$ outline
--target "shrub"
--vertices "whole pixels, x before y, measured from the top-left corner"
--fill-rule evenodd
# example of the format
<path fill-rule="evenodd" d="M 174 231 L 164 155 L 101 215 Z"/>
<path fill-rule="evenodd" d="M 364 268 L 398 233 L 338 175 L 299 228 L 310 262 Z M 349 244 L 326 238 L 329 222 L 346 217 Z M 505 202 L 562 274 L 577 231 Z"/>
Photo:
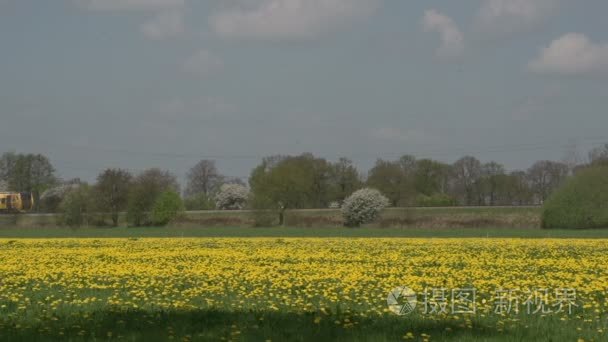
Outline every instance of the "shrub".
<path fill-rule="evenodd" d="M 608 228 L 608 166 L 601 166 L 582 170 L 566 182 L 566 184 L 553 193 L 545 203 L 542 214 L 542 224 L 543 228 Z"/>
<path fill-rule="evenodd" d="M 137 226 L 148 225 L 154 221 L 150 214 L 159 198 L 164 192 L 168 191 L 179 192 L 179 186 L 175 176 L 168 172 L 157 169 L 149 169 L 144 171 L 135 177 L 129 188 L 127 208 L 127 221 L 133 226 Z"/>
<path fill-rule="evenodd" d="M 374 221 L 379 215 L 381 210 L 389 205 L 389 200 L 376 189 L 366 188 L 357 191 L 347 198 L 345 200 L 342 206 L 342 212 L 345 225 L 349 227 L 355 227 Z"/>
<path fill-rule="evenodd" d="M 247 189 L 245 186 L 238 184 L 225 184 L 221 186 L 219 193 L 216 196 L 216 207 L 221 210 L 237 210 L 244 209 L 249 194 Z"/>
<path fill-rule="evenodd" d="M 41 194 L 38 205 L 41 211 L 50 213 L 57 212 L 61 211 L 60 205 L 65 198 L 68 193 L 74 190 L 76 190 L 80 187 L 80 183 L 65 183 L 52 188 L 48 189 Z"/>
<path fill-rule="evenodd" d="M 172 220 L 179 216 L 183 211 L 183 203 L 178 193 L 171 191 L 167 191 L 162 193 L 156 201 L 151 214 L 152 220 L 153 225 L 166 225 Z"/>
<path fill-rule="evenodd" d="M 66 192 L 59 206 L 59 210 L 60 214 L 58 218 L 61 225 L 66 225 L 72 227 L 78 227 L 85 224 L 88 224 L 88 215 L 92 210 L 93 203 L 91 195 L 91 189 L 85 183 Z"/>
<path fill-rule="evenodd" d="M 422 207 L 441 207 L 456 206 L 458 202 L 454 198 L 446 194 L 435 194 L 430 196 L 424 195 L 419 195 L 416 199 L 416 205 Z"/>

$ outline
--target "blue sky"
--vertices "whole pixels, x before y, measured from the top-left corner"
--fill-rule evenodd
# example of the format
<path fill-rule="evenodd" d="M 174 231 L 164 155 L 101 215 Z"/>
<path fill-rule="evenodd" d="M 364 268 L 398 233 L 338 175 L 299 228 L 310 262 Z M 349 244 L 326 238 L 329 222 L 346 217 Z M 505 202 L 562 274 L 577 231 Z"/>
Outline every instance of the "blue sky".
<path fill-rule="evenodd" d="M 91 181 L 104 167 L 124 167 L 135 171 L 154 166 L 169 169 L 181 177 L 199 158 L 214 158 L 223 173 L 244 178 L 264 155 L 310 152 L 333 160 L 343 155 L 354 160 L 363 172 L 378 158 L 392 159 L 406 153 L 451 162 L 466 154 L 504 163 L 508 169 L 526 168 L 537 159 L 560 159 L 575 149 L 583 160 L 588 149 L 608 141 L 608 20 L 608 2 L 601 0 L 473 0 L 451 1 L 351 0 L 77 0 L 0 0 L 0 150 L 48 154 L 63 178 L 79 177 Z"/>

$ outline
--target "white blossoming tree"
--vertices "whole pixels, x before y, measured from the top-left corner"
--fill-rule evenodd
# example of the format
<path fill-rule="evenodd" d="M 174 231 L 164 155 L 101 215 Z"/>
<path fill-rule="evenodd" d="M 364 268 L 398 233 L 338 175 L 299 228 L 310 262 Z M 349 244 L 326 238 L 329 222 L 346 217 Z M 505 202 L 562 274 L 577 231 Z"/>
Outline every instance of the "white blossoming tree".
<path fill-rule="evenodd" d="M 342 213 L 345 225 L 349 227 L 357 227 L 363 224 L 374 221 L 379 215 L 382 209 L 389 205 L 389 200 L 378 190 L 370 188 L 364 188 L 355 192 L 345 199 L 342 206 Z"/>
<path fill-rule="evenodd" d="M 225 184 L 220 187 L 220 191 L 216 194 L 216 207 L 221 210 L 239 210 L 244 208 L 248 197 L 249 193 L 248 189 L 244 186 L 239 184 Z"/>

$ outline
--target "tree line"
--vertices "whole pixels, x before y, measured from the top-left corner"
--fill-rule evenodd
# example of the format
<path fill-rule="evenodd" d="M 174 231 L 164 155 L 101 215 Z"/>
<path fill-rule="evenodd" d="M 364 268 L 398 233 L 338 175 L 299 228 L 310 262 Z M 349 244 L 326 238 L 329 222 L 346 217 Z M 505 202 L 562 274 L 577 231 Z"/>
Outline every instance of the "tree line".
<path fill-rule="evenodd" d="M 107 169 L 101 172 L 93 184 L 87 184 L 77 179 L 61 180 L 49 159 L 41 154 L 4 153 L 0 158 L 0 191 L 33 192 L 36 202 L 36 212 L 103 213 L 99 220 L 117 225 L 120 212 L 127 212 L 127 218 L 132 225 L 149 225 L 155 207 L 176 210 L 205 210 L 218 208 L 216 199 L 224 184 L 233 184 L 248 188 L 246 207 L 253 209 L 272 209 L 277 211 L 282 219 L 285 210 L 291 209 L 340 207 L 345 198 L 357 190 L 366 187 L 377 189 L 388 199 L 391 206 L 455 206 L 540 205 L 570 176 L 589 165 L 608 164 L 608 144 L 589 151 L 589 162 L 577 165 L 559 161 L 540 160 L 525 170 L 507 171 L 503 165 L 494 161 L 483 162 L 472 156 L 466 156 L 450 164 L 427 158 L 419 159 L 409 155 L 393 160 L 378 159 L 373 167 L 363 175 L 348 158 L 342 158 L 332 162 L 309 153 L 293 156 L 272 156 L 264 158 L 251 172 L 247 184 L 239 179 L 221 175 L 213 160 L 201 160 L 188 171 L 183 192 L 175 175 L 169 171 L 153 168 L 135 174 L 125 169 Z M 244 190 L 232 189 L 230 193 L 242 194 Z M 241 199 L 228 199 L 235 204 Z M 242 208 L 240 204 L 229 208 Z"/>

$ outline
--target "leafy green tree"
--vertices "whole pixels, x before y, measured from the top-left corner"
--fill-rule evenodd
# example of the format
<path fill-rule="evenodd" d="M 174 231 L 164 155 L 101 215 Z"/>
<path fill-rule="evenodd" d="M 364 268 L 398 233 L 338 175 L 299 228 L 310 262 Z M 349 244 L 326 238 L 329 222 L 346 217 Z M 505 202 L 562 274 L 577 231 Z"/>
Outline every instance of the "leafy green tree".
<path fill-rule="evenodd" d="M 416 195 L 415 176 L 416 162 L 414 157 L 405 155 L 396 161 L 387 161 L 380 159 L 377 160 L 375 166 L 369 171 L 367 181 L 367 186 L 373 188 L 377 189 L 385 195 L 389 200 L 392 206 L 411 205 L 415 200 Z"/>
<path fill-rule="evenodd" d="M 157 200 L 161 194 L 168 191 L 179 192 L 179 188 L 176 177 L 168 171 L 164 171 L 154 168 L 145 171 L 136 176 L 133 181 L 129 191 L 129 195 L 127 207 L 127 219 L 131 225 L 139 226 L 151 223 L 149 218 L 149 214 Z"/>
<path fill-rule="evenodd" d="M 383 193 L 389 200 L 392 206 L 398 206 L 403 196 L 402 184 L 404 180 L 402 171 L 399 165 L 395 162 L 378 159 L 374 167 L 369 171 L 366 184 L 369 187 L 377 189 Z"/>
<path fill-rule="evenodd" d="M 547 201 L 544 203 L 542 215 L 542 224 L 544 228 L 557 228 L 561 229 L 584 228 L 608 228 L 608 166 L 603 166 L 592 167 L 579 171 L 576 175 L 572 177 L 561 187 L 551 194 Z"/>
<path fill-rule="evenodd" d="M 55 170 L 50 161 L 47 157 L 40 154 L 18 154 L 10 152 L 3 154 L 0 158 L 0 179 L 5 181 L 9 191 L 26 192 L 32 192 L 37 204 L 41 193 L 59 183 L 55 174 Z"/>
<path fill-rule="evenodd" d="M 127 209 L 129 190 L 133 176 L 126 170 L 118 169 L 107 169 L 98 175 L 96 184 L 94 188 L 95 197 L 98 205 L 97 206 L 100 211 L 110 214 L 113 225 L 117 227 L 118 223 L 119 213 Z"/>
<path fill-rule="evenodd" d="M 422 159 L 417 161 L 414 174 L 414 181 L 416 192 L 428 196 L 432 196 L 436 194 L 444 194 L 448 191 L 450 171 L 450 165 L 429 159 Z"/>
<path fill-rule="evenodd" d="M 361 188 L 363 183 L 359 174 L 352 161 L 346 158 L 340 158 L 337 162 L 330 164 L 330 193 L 330 202 L 342 202 L 347 197 L 355 191 Z"/>
<path fill-rule="evenodd" d="M 90 214 L 95 211 L 93 200 L 91 187 L 86 184 L 81 184 L 78 186 L 73 188 L 69 191 L 67 193 L 61 202 L 59 207 L 60 211 L 60 223 L 72 227 L 78 227 L 84 225 L 88 225 L 89 223 Z"/>
<path fill-rule="evenodd" d="M 251 202 L 256 210 L 273 210 L 278 212 L 279 224 L 284 224 L 284 214 L 287 209 L 312 208 L 318 208 L 327 207 L 330 201 L 329 193 L 330 175 L 330 166 L 324 159 L 316 158 L 310 154 L 303 154 L 299 156 L 277 156 L 265 158 L 260 165 L 253 170 L 249 180 L 253 198 Z"/>
<path fill-rule="evenodd" d="M 183 203 L 180 196 L 177 192 L 173 191 L 165 191 L 160 194 L 156 200 L 153 207 L 151 215 L 153 224 L 163 226 L 167 224 L 172 220 L 178 217 L 184 210 Z"/>

